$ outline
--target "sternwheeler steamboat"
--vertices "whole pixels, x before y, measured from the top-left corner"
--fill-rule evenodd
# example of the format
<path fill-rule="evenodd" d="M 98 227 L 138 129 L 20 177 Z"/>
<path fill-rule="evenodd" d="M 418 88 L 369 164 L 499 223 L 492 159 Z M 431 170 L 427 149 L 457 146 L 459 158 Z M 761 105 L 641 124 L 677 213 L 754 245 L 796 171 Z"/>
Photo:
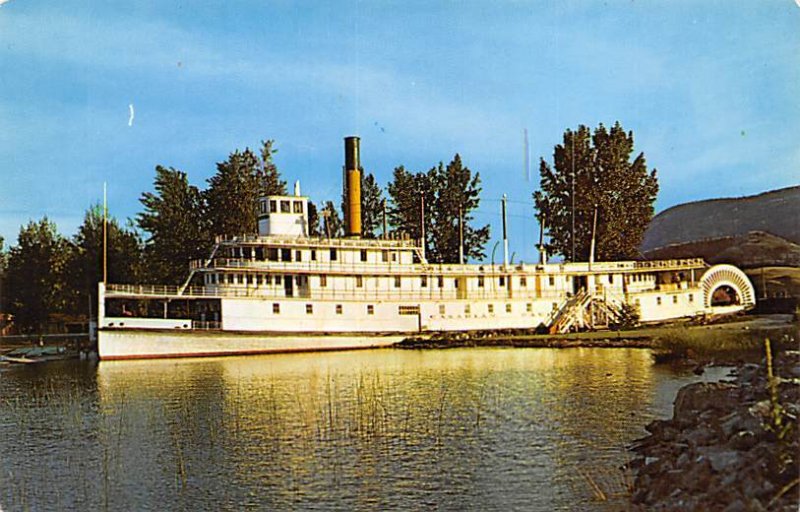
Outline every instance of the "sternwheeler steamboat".
<path fill-rule="evenodd" d="M 545 328 L 552 333 L 608 326 L 621 312 L 623 303 L 637 307 L 642 322 L 656 322 L 685 317 L 741 311 L 755 304 L 755 292 L 744 272 L 730 265 L 707 266 L 702 259 L 568 263 L 509 264 L 506 257 L 502 264 L 431 264 L 426 260 L 424 248 L 416 239 L 361 239 L 359 138 L 345 138 L 345 238 L 310 237 L 308 231 L 308 200 L 295 185 L 294 195 L 260 198 L 258 235 L 218 237 L 208 259 L 190 263 L 189 275 L 183 287 L 99 283 L 98 353 L 102 360 L 230 355 L 385 347 L 409 337 L 442 331 Z M 716 300 L 720 289 L 729 300 Z"/>

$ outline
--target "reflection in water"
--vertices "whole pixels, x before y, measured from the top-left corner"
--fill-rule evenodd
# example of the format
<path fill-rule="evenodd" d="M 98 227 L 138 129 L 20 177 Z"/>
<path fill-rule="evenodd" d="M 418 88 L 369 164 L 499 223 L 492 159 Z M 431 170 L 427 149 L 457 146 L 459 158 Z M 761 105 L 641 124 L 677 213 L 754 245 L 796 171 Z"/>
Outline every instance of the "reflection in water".
<path fill-rule="evenodd" d="M 642 426 L 655 417 L 667 415 L 676 389 L 691 379 L 652 366 L 647 350 L 456 349 L 443 351 L 386 350 L 193 360 L 103 362 L 95 367 L 79 363 L 0 370 L 0 392 L 6 401 L 0 413 L 0 507 L 17 508 L 224 508 L 379 509 L 397 508 L 574 510 L 604 508 L 596 498 L 595 483 L 607 494 L 622 493 L 625 475 L 617 468 L 627 460 L 624 445 L 644 433 Z"/>

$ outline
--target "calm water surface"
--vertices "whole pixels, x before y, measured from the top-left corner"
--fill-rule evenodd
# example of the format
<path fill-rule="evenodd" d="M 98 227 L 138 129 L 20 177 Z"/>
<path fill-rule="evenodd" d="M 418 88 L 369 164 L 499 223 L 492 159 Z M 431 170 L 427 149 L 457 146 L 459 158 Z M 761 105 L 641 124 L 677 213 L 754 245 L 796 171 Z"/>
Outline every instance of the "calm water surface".
<path fill-rule="evenodd" d="M 630 458 L 624 446 L 646 433 L 642 427 L 655 417 L 669 416 L 677 388 L 699 378 L 652 365 L 649 351 L 614 349 L 467 349 L 413 351 L 385 350 L 209 359 L 88 363 L 72 362 L 0 367 L 0 510 L 230 510 L 249 509 L 388 510 L 606 510 L 620 508 L 612 500 L 624 491 L 627 475 L 617 468 Z M 600 502 L 593 481 L 613 502 Z M 705 380 L 722 378 L 724 369 L 706 373 Z"/>

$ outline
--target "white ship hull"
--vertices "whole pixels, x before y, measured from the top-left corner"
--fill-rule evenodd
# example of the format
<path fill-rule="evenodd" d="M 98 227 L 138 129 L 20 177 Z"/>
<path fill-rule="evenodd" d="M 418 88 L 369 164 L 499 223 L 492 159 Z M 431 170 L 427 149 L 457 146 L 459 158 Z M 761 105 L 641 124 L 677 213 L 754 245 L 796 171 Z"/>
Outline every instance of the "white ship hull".
<path fill-rule="evenodd" d="M 111 329 L 100 330 L 98 334 L 99 358 L 105 360 L 143 359 L 245 355 L 307 351 L 348 350 L 386 347 L 400 342 L 407 334 L 388 335 L 361 333 L 327 335 L 310 333 L 267 333 L 181 330 L 137 329 Z"/>

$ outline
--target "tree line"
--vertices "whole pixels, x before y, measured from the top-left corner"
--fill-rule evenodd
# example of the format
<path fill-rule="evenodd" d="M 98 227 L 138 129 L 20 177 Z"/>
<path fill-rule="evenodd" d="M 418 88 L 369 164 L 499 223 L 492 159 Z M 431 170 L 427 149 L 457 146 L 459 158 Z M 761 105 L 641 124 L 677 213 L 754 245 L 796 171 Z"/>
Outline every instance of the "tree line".
<path fill-rule="evenodd" d="M 235 151 L 219 164 L 203 190 L 189 183 L 187 173 L 172 167 L 156 166 L 152 191 L 141 194 L 142 211 L 123 225 L 114 217 L 107 218 L 108 282 L 181 285 L 188 276 L 188 261 L 208 257 L 216 236 L 257 233 L 259 196 L 287 194 L 287 186 L 272 158 L 276 152 L 273 140 L 263 141 L 257 150 Z M 648 172 L 643 152 L 633 158 L 633 135 L 617 123 L 609 130 L 601 124 L 592 132 L 585 125 L 564 132 L 563 143 L 555 146 L 552 165 L 542 158 L 540 164 L 541 187 L 533 195 L 536 214 L 548 237 L 544 248 L 568 261 L 587 261 L 593 232 L 597 235 L 596 256 L 598 260 L 637 259 L 638 248 L 651 217 L 658 186 L 655 170 Z M 490 233 L 488 225 L 475 225 L 473 213 L 480 207 L 481 175 L 468 168 L 457 153 L 449 163 L 440 162 L 426 171 L 413 171 L 397 165 L 384 191 L 372 173 L 362 173 L 362 236 L 369 239 L 383 236 L 423 238 L 427 261 L 434 263 L 458 263 L 462 235 L 465 260 L 483 260 Z M 95 204 L 86 211 L 82 225 L 71 238 L 60 235 L 54 223 L 46 217 L 21 227 L 16 245 L 5 251 L 0 237 L 0 275 L 5 275 L 5 310 L 13 315 L 15 324 L 20 332 L 42 332 L 49 321 L 92 316 L 97 305 L 97 283 L 102 280 L 103 208 Z M 340 208 L 330 199 L 319 205 L 309 202 L 307 216 L 310 236 L 337 237 L 344 235 Z M 389 233 L 383 233 L 384 217 Z"/>
<path fill-rule="evenodd" d="M 267 195 L 287 195 L 287 186 L 273 160 L 276 151 L 273 140 L 266 140 L 255 152 L 248 148 L 232 152 L 225 161 L 217 163 L 215 174 L 209 178 L 205 190 L 190 184 L 187 173 L 176 168 L 156 165 L 152 191 L 141 194 L 142 211 L 123 225 L 112 216 L 106 219 L 108 281 L 117 284 L 140 283 L 179 285 L 188 277 L 188 261 L 208 257 L 217 235 L 256 234 L 258 227 L 258 198 Z M 102 258 L 104 213 L 102 205 L 93 205 L 88 209 L 76 234 L 71 237 L 61 235 L 52 221 L 46 217 L 21 227 L 16 245 L 5 251 L 0 238 L 0 270 L 5 276 L 5 310 L 13 315 L 16 328 L 21 332 L 43 332 L 51 324 L 94 315 L 97 304 L 97 283 L 103 280 Z M 364 173 L 362 180 L 362 236 L 369 239 L 384 236 L 420 238 L 422 197 L 427 205 L 425 220 L 427 256 L 431 262 L 453 263 L 458 261 L 458 213 L 462 211 L 465 239 L 465 255 L 480 259 L 489 233 L 489 226 L 473 227 L 471 212 L 479 206 L 480 177 L 463 164 L 458 154 L 446 165 L 440 163 L 425 172 L 413 172 L 397 166 L 385 196 L 373 173 Z M 342 213 L 332 200 L 318 206 L 310 201 L 307 214 L 310 236 L 338 237 L 343 235 Z M 384 216 L 390 232 L 383 234 Z"/>

